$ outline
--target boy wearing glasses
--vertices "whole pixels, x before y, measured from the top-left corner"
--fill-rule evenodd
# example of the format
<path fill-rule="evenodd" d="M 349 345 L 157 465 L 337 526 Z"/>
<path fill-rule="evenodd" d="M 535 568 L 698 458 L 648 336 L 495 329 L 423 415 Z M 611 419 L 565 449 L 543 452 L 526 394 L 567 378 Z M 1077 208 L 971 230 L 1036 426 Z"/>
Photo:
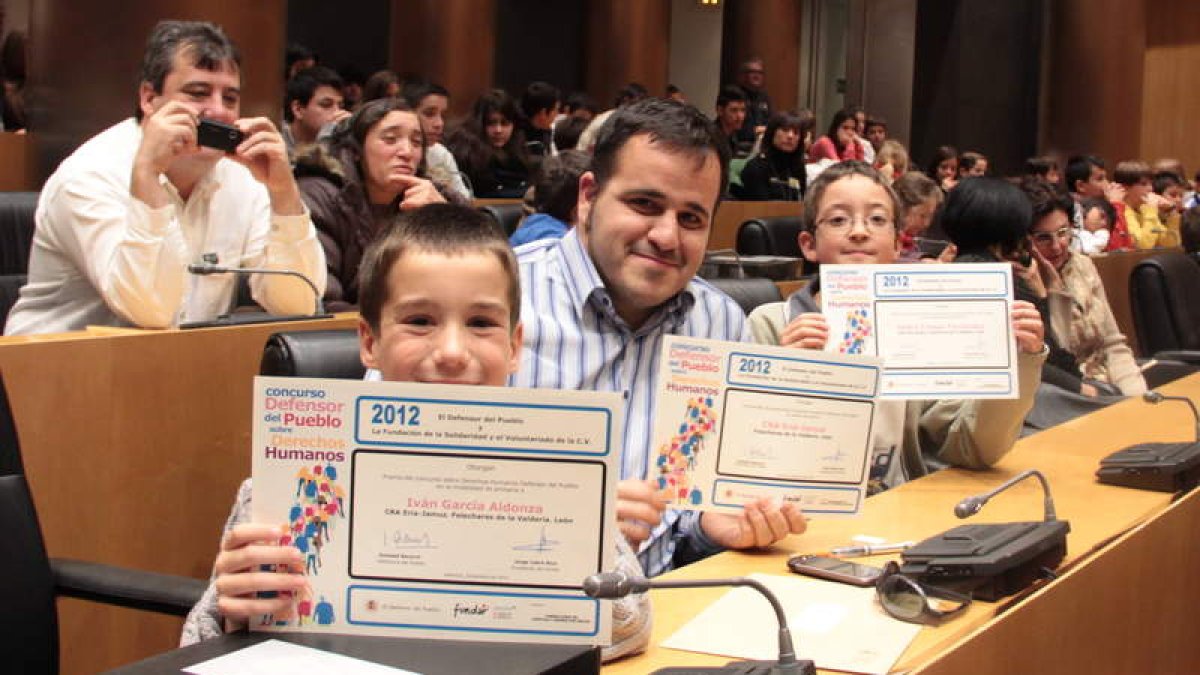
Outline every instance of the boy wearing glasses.
<path fill-rule="evenodd" d="M 996 463 L 1012 446 L 1033 403 L 1045 355 L 1043 323 L 1035 307 L 1027 302 L 1017 301 L 1013 303 L 1012 326 L 1019 349 L 1019 399 L 995 400 L 881 401 L 876 423 L 870 490 L 876 493 L 948 465 L 982 469 Z M 903 212 L 899 200 L 880 174 L 865 163 L 851 161 L 834 165 L 818 176 L 807 195 L 799 244 L 806 259 L 819 264 L 888 264 L 896 262 L 899 246 L 897 223 Z M 756 342 L 823 350 L 830 333 L 822 313 L 819 282 L 815 281 L 783 301 L 759 306 L 748 318 Z"/>

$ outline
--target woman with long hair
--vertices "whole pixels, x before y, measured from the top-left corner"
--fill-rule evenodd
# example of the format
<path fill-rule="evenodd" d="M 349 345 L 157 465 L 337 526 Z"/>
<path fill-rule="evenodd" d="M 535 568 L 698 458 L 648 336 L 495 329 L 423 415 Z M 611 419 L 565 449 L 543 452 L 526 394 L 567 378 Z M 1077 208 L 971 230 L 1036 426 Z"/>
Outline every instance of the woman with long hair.
<path fill-rule="evenodd" d="M 479 198 L 518 198 L 523 196 L 529 185 L 531 164 L 525 148 L 525 138 L 515 123 L 521 118 L 515 101 L 502 89 L 494 89 L 477 100 L 470 115 L 448 136 L 446 143 L 453 154 L 459 169 L 468 176 L 474 195 Z"/>
<path fill-rule="evenodd" d="M 836 162 L 848 160 L 864 160 L 864 152 L 862 146 L 857 139 L 857 122 L 852 111 L 848 110 L 840 110 L 833 116 L 826 135 L 817 140 L 809 150 L 809 162 L 815 162 L 826 159 Z"/>
<path fill-rule="evenodd" d="M 798 112 L 775 112 L 769 119 L 762 141 L 762 150 L 745 165 L 741 173 L 742 199 L 750 201 L 778 200 L 783 201 L 799 201 L 804 195 L 806 183 L 805 159 L 808 147 L 811 142 L 814 119 L 809 111 Z"/>

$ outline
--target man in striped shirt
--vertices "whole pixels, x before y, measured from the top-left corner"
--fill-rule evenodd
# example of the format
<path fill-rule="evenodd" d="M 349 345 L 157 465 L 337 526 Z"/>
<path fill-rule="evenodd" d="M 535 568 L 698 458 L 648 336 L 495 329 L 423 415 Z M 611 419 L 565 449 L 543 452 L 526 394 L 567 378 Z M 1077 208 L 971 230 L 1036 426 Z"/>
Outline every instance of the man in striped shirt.
<path fill-rule="evenodd" d="M 734 302 L 695 275 L 705 253 L 714 213 L 727 182 L 728 150 L 714 125 L 693 107 L 671 101 L 647 99 L 617 110 L 598 133 L 591 170 L 580 177 L 577 227 L 560 240 L 544 240 L 517 248 L 526 331 L 521 365 L 511 382 L 515 386 L 619 391 L 625 394 L 625 431 L 617 510 L 620 529 L 634 547 L 642 546 L 639 555 L 647 574 L 654 575 L 725 549 L 766 546 L 806 527 L 798 507 L 762 500 L 747 504 L 739 515 L 664 510 L 665 498 L 646 477 L 655 410 L 662 339 L 669 334 L 747 342 L 749 333 L 744 314 Z"/>

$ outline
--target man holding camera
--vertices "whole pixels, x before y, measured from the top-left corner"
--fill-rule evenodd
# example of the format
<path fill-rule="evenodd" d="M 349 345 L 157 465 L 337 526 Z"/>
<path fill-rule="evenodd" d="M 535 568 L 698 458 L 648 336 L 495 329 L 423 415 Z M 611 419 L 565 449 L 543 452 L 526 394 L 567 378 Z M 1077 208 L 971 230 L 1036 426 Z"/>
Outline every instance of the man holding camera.
<path fill-rule="evenodd" d="M 219 27 L 209 23 L 163 21 L 152 30 L 144 56 L 135 119 L 127 119 L 87 141 L 60 165 L 44 186 L 39 201 L 27 283 L 8 320 L 7 334 L 47 333 L 82 329 L 88 325 L 131 325 L 153 329 L 212 319 L 231 308 L 237 284 L 233 275 L 193 276 L 186 271 L 190 263 L 212 262 L 231 267 L 261 267 L 298 272 L 310 278 L 322 293 L 326 275 L 323 252 L 292 175 L 284 140 L 267 118 L 240 119 L 240 55 Z M 308 314 L 314 306 L 313 291 L 300 279 L 277 275 L 253 275 L 249 281 L 254 299 L 274 314 Z"/>

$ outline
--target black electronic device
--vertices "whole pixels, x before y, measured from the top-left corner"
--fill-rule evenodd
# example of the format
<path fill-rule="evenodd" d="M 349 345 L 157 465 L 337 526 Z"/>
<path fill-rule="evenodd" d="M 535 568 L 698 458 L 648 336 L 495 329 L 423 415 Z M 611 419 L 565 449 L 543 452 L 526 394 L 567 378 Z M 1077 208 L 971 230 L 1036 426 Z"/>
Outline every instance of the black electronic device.
<path fill-rule="evenodd" d="M 923 541 L 903 552 L 901 572 L 927 583 L 970 590 L 977 599 L 994 600 L 1018 592 L 1057 567 L 1066 554 L 1066 536 L 1070 529 L 1069 523 L 1056 518 L 1048 484 L 1038 470 L 1027 470 L 987 493 L 965 499 L 955 506 L 954 512 L 960 518 L 966 518 L 978 512 L 991 498 L 1027 477 L 1036 476 L 1043 486 L 1045 513 L 1044 521 L 970 525 L 963 525 Z"/>
<path fill-rule="evenodd" d="M 848 561 L 839 558 L 816 555 L 803 554 L 790 557 L 787 562 L 789 568 L 793 573 L 864 587 L 873 586 L 883 572 L 882 568 Z"/>
<path fill-rule="evenodd" d="M 763 584 L 753 579 L 742 577 L 720 579 L 676 580 L 650 579 L 613 572 L 590 575 L 583 581 L 582 588 L 588 596 L 601 599 L 612 599 L 626 596 L 631 593 L 641 593 L 653 588 L 666 589 L 744 586 L 753 588 L 764 596 L 771 605 L 776 615 L 778 626 L 779 658 L 775 661 L 734 661 L 722 667 L 698 667 L 664 668 L 654 671 L 653 675 L 686 675 L 694 673 L 722 673 L 728 675 L 816 675 L 816 669 L 812 660 L 800 660 L 796 658 L 790 632 L 782 606 L 772 592 Z"/>
<path fill-rule="evenodd" d="M 234 153 L 245 137 L 242 131 L 231 125 L 209 119 L 200 119 L 197 125 L 197 145 L 218 149 L 228 153 Z"/>
<path fill-rule="evenodd" d="M 1120 450 L 1102 459 L 1096 473 L 1098 480 L 1103 483 L 1140 489 L 1167 492 L 1182 492 L 1190 490 L 1200 484 L 1200 414 L 1191 400 L 1185 397 L 1167 396 L 1155 391 L 1148 391 L 1142 397 L 1147 403 L 1156 404 L 1166 400 L 1185 402 L 1190 406 L 1196 423 L 1196 429 L 1193 441 L 1144 443 Z"/>

